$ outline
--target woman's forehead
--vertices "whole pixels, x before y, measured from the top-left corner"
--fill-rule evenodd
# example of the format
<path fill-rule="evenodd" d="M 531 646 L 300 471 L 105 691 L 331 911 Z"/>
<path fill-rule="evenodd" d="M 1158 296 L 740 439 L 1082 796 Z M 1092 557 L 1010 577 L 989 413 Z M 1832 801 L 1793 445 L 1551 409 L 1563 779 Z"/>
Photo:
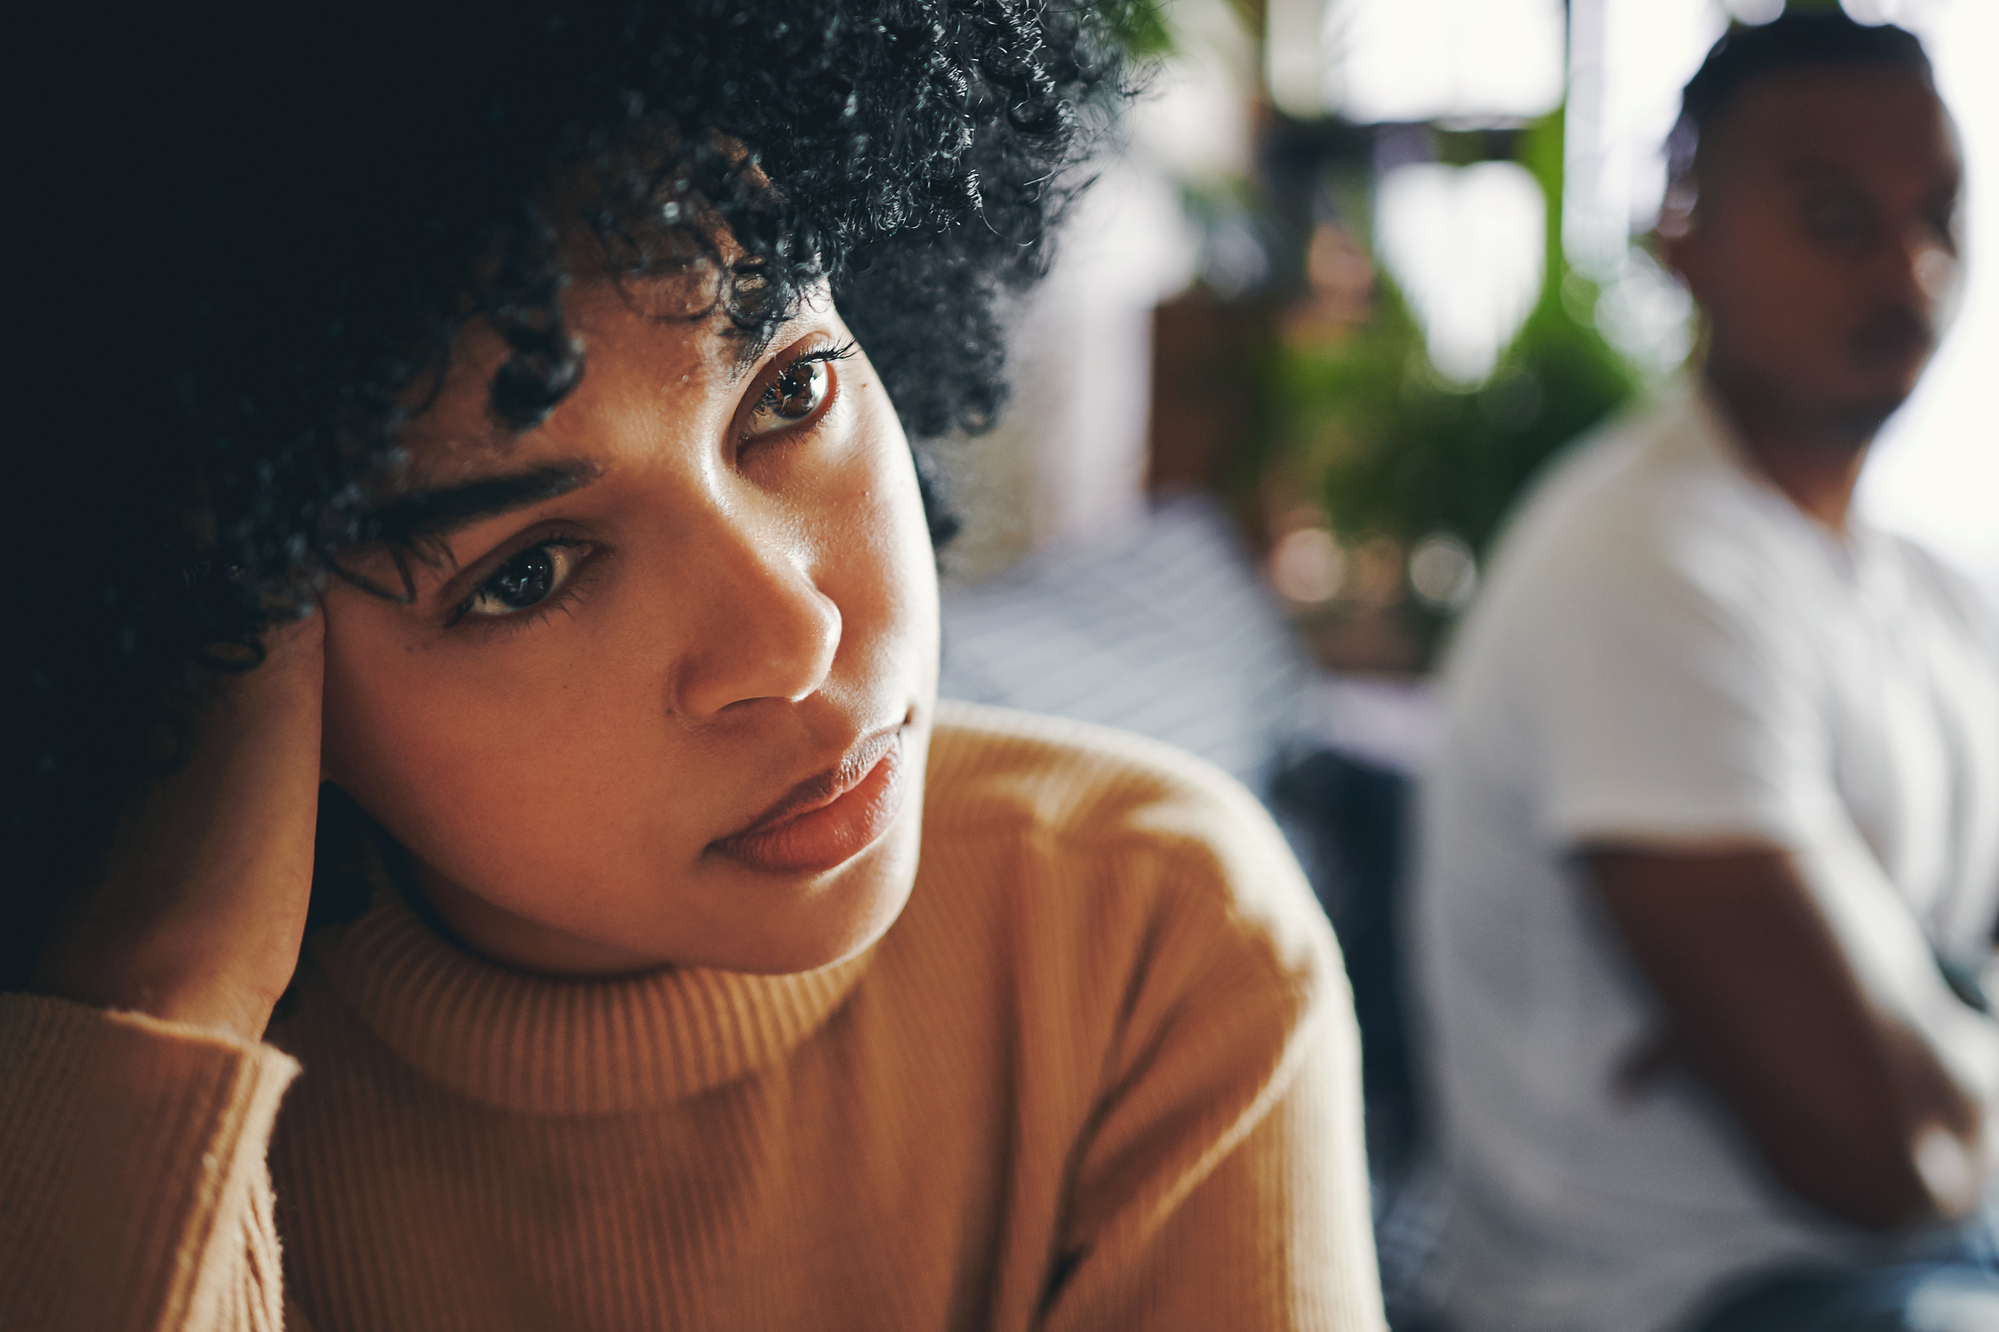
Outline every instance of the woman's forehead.
<path fill-rule="evenodd" d="M 626 285 L 601 272 L 570 285 L 563 299 L 565 321 L 584 353 L 580 379 L 539 424 L 519 431 L 497 419 L 490 406 L 490 384 L 514 352 L 495 324 L 483 318 L 468 322 L 455 341 L 443 376 L 400 431 L 401 463 L 393 488 L 399 494 L 461 485 L 482 475 L 514 472 L 590 452 L 589 438 L 607 414 L 642 414 L 654 423 L 696 424 L 728 418 L 768 351 L 833 318 L 830 298 L 803 300 L 789 318 L 764 326 L 743 326 L 717 306 L 697 318 L 651 314 Z"/>

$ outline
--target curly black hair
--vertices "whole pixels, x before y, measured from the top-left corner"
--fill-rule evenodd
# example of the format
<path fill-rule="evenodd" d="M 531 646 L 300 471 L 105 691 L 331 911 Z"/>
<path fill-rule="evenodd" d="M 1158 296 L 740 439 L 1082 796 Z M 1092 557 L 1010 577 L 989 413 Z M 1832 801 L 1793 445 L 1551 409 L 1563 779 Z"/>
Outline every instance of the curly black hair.
<path fill-rule="evenodd" d="M 154 6 L 145 17 L 72 6 L 45 31 L 15 30 L 26 112 L 8 126 L 22 152 L 10 193 L 28 234 L 14 243 L 9 323 L 27 347 L 9 358 L 8 451 L 18 558 L 4 680 L 9 721 L 0 984 L 24 964 L 49 910 L 104 845 L 121 804 L 177 755 L 178 719 L 212 673 L 254 663 L 261 631 L 306 602 L 348 549 L 384 538 L 370 516 L 397 464 L 399 428 L 469 318 L 493 320 L 514 352 L 490 385 L 495 421 L 528 430 L 587 372 L 584 350 L 566 329 L 556 198 L 588 198 L 586 221 L 622 264 L 691 274 L 688 317 L 721 308 L 746 329 L 772 326 L 822 282 L 869 353 L 912 437 L 986 426 L 1004 400 L 995 299 L 1045 270 L 1050 233 L 1129 73 L 1116 36 L 1121 6 L 1087 0 L 551 0 L 541 3 L 361 2 L 334 6 Z"/>

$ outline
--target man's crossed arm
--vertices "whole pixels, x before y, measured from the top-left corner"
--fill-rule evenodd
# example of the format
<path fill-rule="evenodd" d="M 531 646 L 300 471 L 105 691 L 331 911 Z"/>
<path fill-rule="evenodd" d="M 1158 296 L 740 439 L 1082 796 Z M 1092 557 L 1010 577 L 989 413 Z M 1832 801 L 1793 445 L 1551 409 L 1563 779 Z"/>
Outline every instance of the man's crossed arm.
<path fill-rule="evenodd" d="M 1671 1045 L 1731 1105 L 1773 1171 L 1798 1197 L 1859 1225 L 1884 1230 L 1971 1211 L 1999 1159 L 1999 1026 L 1952 991 L 1938 968 L 1911 964 L 1912 948 L 1928 949 L 1912 913 L 1859 848 L 1820 860 L 1761 845 L 1687 846 L 1604 842 L 1583 848 L 1588 874 L 1669 1016 Z M 1824 892 L 1826 875 L 1868 878 L 1839 895 Z M 1859 897 L 1859 910 L 1837 906 Z"/>

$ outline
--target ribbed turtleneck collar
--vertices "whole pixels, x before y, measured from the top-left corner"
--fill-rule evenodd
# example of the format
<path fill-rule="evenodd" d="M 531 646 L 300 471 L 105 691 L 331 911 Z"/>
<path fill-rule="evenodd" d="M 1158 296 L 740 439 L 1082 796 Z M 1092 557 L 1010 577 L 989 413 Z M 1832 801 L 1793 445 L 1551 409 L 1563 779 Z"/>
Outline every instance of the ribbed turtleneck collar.
<path fill-rule="evenodd" d="M 824 1024 L 863 974 L 873 950 L 839 964 L 806 973 L 768 976 L 679 968 L 613 979 L 563 979 L 516 971 L 469 954 L 434 931 L 389 882 L 378 861 L 368 868 L 374 890 L 369 911 L 350 924 L 317 930 L 306 954 L 353 1013 L 415 1070 L 466 1097 L 514 1111 L 550 1114 L 609 1114 L 644 1110 L 690 1097 L 773 1064 Z"/>

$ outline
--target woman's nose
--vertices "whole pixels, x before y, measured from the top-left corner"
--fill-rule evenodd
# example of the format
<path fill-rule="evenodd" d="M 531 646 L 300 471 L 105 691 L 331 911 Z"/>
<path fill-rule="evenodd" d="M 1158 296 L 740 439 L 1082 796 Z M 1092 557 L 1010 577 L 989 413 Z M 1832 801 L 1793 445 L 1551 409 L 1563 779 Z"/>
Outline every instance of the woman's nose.
<path fill-rule="evenodd" d="M 686 717 L 707 721 L 735 704 L 761 699 L 800 701 L 818 690 L 828 679 L 841 639 L 842 618 L 839 606 L 816 585 L 808 556 L 780 537 L 728 519 L 718 523 L 699 563 L 700 626 L 691 625 L 673 683 L 671 706 Z"/>

